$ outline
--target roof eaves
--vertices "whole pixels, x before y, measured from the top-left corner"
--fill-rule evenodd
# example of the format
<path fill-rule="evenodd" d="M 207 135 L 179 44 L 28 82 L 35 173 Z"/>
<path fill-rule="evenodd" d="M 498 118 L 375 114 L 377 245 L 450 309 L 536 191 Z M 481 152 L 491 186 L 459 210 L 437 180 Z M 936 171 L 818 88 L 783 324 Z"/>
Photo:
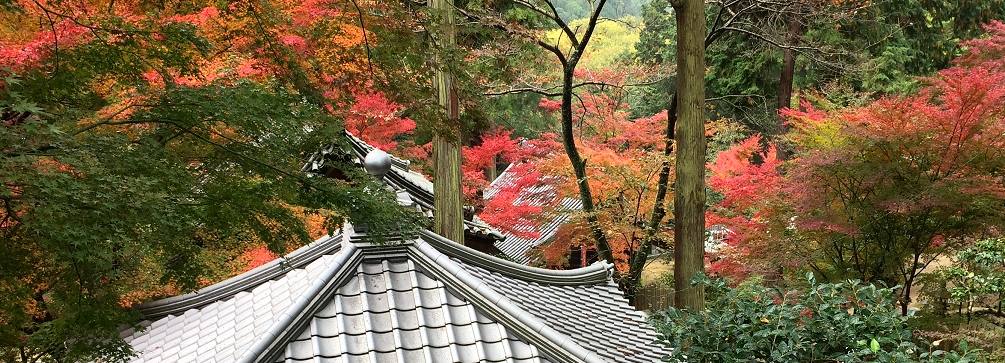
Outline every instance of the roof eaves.
<path fill-rule="evenodd" d="M 343 247 L 341 235 L 323 237 L 294 251 L 283 258 L 277 259 L 251 270 L 213 285 L 201 289 L 191 293 L 175 296 L 138 305 L 135 309 L 143 315 L 145 319 L 155 320 L 165 316 L 179 313 L 228 298 L 242 291 L 247 291 L 267 281 L 275 279 L 294 269 L 300 268 L 322 256 Z"/>
<path fill-rule="evenodd" d="M 342 252 L 337 258 L 291 306 L 270 327 L 236 362 L 241 363 L 264 362 L 274 362 L 285 346 L 305 325 L 316 311 L 336 291 L 338 286 L 345 282 L 353 274 L 343 272 L 349 269 L 355 269 L 356 265 L 362 261 L 362 253 L 354 243 L 347 243 Z"/>

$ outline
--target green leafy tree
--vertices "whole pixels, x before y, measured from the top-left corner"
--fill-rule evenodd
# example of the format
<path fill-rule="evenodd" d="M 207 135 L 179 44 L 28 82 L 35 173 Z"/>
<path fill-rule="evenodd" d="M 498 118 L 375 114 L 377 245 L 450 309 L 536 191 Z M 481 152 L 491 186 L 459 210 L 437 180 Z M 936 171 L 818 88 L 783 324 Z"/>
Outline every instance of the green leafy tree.
<path fill-rule="evenodd" d="M 947 288 L 951 300 L 965 307 L 969 323 L 975 304 L 985 304 L 1001 317 L 1002 306 L 1005 295 L 1005 241 L 1000 238 L 991 238 L 977 241 L 972 246 L 957 253 L 957 258 L 953 265 L 937 271 L 948 283 Z"/>
<path fill-rule="evenodd" d="M 189 291 L 232 272 L 226 262 L 250 248 L 264 245 L 277 254 L 312 240 L 303 214 L 322 215 L 327 231 L 337 229 L 345 218 L 385 233 L 411 228 L 420 218 L 397 207 L 392 196 L 352 167 L 342 166 L 351 181 L 339 182 L 300 173 L 304 157 L 336 139 L 342 129 L 339 117 L 330 110 L 347 95 L 326 91 L 341 78 L 312 66 L 310 54 L 325 50 L 305 34 L 344 24 L 332 19 L 306 18 L 299 29 L 284 13 L 324 14 L 329 8 L 281 8 L 268 3 L 238 4 L 225 8 L 193 3 L 120 3 L 17 2 L 1 8 L 4 23 L 22 31 L 4 34 L 0 46 L 0 170 L 0 361 L 121 361 L 132 353 L 119 337 L 118 327 L 135 323 L 139 316 L 123 307 L 164 294 Z M 334 69 L 345 77 L 350 67 Z"/>

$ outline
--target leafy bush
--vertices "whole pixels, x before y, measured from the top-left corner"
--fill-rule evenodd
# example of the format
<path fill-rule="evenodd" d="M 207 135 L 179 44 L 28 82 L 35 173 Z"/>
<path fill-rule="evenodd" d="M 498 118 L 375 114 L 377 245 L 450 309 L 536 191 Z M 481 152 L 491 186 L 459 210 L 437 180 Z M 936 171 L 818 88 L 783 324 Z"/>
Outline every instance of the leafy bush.
<path fill-rule="evenodd" d="M 786 291 L 755 286 L 731 288 L 723 281 L 700 276 L 693 283 L 704 283 L 711 299 L 705 311 L 671 309 L 654 314 L 652 321 L 660 335 L 660 343 L 672 348 L 671 361 L 704 362 L 966 362 L 981 361 L 981 350 L 969 350 L 965 343 L 961 344 L 959 352 L 932 351 L 918 347 L 912 340 L 912 331 L 906 324 L 908 317 L 900 314 L 894 289 L 878 287 L 856 281 L 832 284 L 819 284 L 809 273 L 807 289 Z"/>
<path fill-rule="evenodd" d="M 956 260 L 952 266 L 940 269 L 938 273 L 948 282 L 947 289 L 951 301 L 962 305 L 960 309 L 965 309 L 969 320 L 974 309 L 981 307 L 976 305 L 984 305 L 1002 317 L 1002 303 L 1005 296 L 1005 239 L 994 238 L 978 241 L 971 247 L 958 252 Z"/>

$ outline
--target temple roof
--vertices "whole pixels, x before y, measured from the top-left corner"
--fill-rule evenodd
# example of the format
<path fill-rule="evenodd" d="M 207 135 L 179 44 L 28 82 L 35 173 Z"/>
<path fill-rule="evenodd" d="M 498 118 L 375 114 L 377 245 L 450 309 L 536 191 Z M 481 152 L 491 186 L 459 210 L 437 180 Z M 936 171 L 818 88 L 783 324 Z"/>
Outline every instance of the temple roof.
<path fill-rule="evenodd" d="M 139 355 L 133 362 L 482 362 L 657 362 L 667 352 L 655 344 L 656 334 L 622 296 L 611 279 L 612 266 L 599 262 L 586 268 L 559 271 L 532 268 L 480 253 L 423 230 L 417 238 L 397 239 L 379 246 L 347 226 L 340 235 L 323 238 L 278 260 L 196 292 L 140 305 L 138 309 L 146 318 L 143 331 L 127 330 L 121 334 Z"/>
<path fill-rule="evenodd" d="M 416 204 L 419 210 L 429 217 L 433 217 L 434 207 L 434 184 L 422 174 L 411 169 L 410 161 L 390 155 L 391 163 L 390 172 L 384 177 L 384 181 L 396 190 L 406 192 Z M 477 216 L 464 220 L 464 228 L 467 235 L 498 241 L 504 238 L 503 234 L 477 217 Z M 334 143 L 313 154 L 301 170 L 309 172 L 319 172 L 324 169 L 330 156 L 337 155 L 342 152 L 338 143 Z M 352 149 L 352 156 L 359 165 L 368 153 L 376 148 L 347 131 L 343 134 L 345 135 Z"/>

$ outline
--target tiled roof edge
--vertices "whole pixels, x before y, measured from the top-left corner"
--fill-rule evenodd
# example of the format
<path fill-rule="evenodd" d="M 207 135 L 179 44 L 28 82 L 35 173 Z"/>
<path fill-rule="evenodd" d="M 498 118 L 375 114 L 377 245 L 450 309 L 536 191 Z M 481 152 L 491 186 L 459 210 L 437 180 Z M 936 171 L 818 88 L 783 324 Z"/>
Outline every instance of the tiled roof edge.
<path fill-rule="evenodd" d="M 376 148 L 376 147 L 370 145 L 358 137 L 347 130 L 343 130 L 344 133 L 348 138 L 353 147 L 360 151 L 361 157 L 365 157 L 368 152 Z M 402 159 L 392 155 L 389 155 L 393 165 L 406 171 L 410 169 L 410 161 L 408 160 Z"/>
<path fill-rule="evenodd" d="M 445 254 L 441 253 L 425 239 L 419 239 L 413 246 L 413 260 L 441 280 L 455 280 L 448 286 L 473 302 L 493 318 L 506 323 L 502 324 L 516 332 L 550 357 L 564 363 L 569 362 L 606 363 L 596 352 L 590 351 L 580 345 L 572 338 L 559 332 L 519 306 L 471 274 Z"/>
<path fill-rule="evenodd" d="M 323 237 L 294 251 L 283 258 L 277 259 L 251 270 L 231 278 L 188 294 L 179 295 L 141 304 L 134 308 L 147 319 L 154 320 L 169 315 L 180 313 L 190 309 L 202 307 L 213 302 L 228 298 L 240 292 L 249 290 L 262 283 L 279 277 L 293 269 L 299 268 L 311 262 L 324 255 L 343 247 L 341 235 Z"/>
<path fill-rule="evenodd" d="M 328 298 L 337 291 L 337 287 L 353 274 L 340 273 L 345 269 L 354 268 L 362 259 L 362 253 L 355 243 L 346 242 L 342 252 L 331 265 L 316 278 L 311 286 L 298 297 L 286 312 L 279 316 L 266 332 L 262 334 L 236 362 L 238 363 L 273 362 L 286 344 L 302 329 L 321 304 Z M 343 279 L 335 279 L 341 275 Z"/>
<path fill-rule="evenodd" d="M 611 281 L 611 272 L 613 266 L 602 261 L 593 264 L 587 267 L 570 270 L 551 270 L 527 266 L 497 258 L 463 246 L 431 232 L 423 230 L 419 232 L 424 240 L 432 245 L 436 249 L 456 258 L 460 259 L 466 263 L 505 275 L 518 278 L 523 280 L 552 285 L 592 285 Z"/>

